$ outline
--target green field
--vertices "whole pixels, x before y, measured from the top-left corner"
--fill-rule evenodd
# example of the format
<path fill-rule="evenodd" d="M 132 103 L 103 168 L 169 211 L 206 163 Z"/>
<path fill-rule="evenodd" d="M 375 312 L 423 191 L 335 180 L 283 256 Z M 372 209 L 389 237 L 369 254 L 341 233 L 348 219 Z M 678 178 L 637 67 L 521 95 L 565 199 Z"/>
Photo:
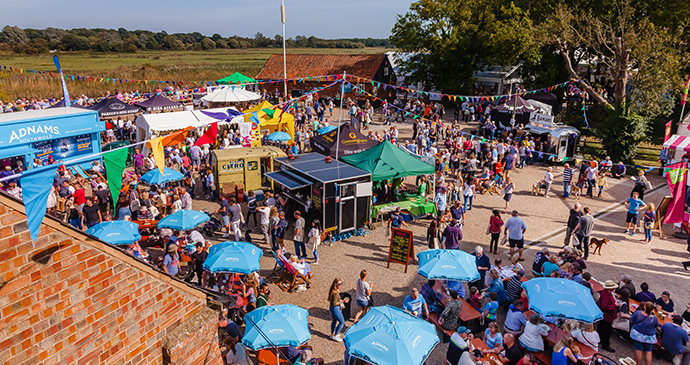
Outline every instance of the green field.
<path fill-rule="evenodd" d="M 145 51 L 134 53 L 58 52 L 64 73 L 78 75 L 111 78 L 155 80 L 215 80 L 226 76 L 236 71 L 254 77 L 273 53 L 282 53 L 282 49 L 271 48 L 259 49 L 228 49 L 208 51 Z M 61 96 L 59 81 L 48 76 L 38 76 L 6 72 L 0 75 L 0 96 L 10 99 L 23 97 L 32 98 Z M 8 53 L 0 53 L 0 65 L 43 71 L 56 71 L 52 61 L 53 54 L 44 54 L 31 56 Z M 117 86 L 91 82 L 69 81 L 70 94 L 77 95 L 84 93 L 89 96 L 97 96 L 108 90 L 112 91 Z M 388 50 L 384 48 L 343 49 L 290 48 L 287 53 L 347 54 L 366 53 L 381 53 Z M 143 83 L 134 87 L 143 91 Z M 122 86 L 128 90 L 135 86 Z"/>

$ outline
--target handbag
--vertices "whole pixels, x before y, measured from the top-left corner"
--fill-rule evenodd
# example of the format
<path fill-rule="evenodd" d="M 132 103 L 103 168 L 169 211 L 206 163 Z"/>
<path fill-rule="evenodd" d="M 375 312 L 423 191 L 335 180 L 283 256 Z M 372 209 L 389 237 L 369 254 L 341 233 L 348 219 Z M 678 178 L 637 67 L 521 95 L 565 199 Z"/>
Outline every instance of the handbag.
<path fill-rule="evenodd" d="M 373 298 L 374 297 L 370 296 L 368 298 L 368 307 L 370 308 L 374 306 L 374 303 Z"/>
<path fill-rule="evenodd" d="M 645 224 L 644 228 L 647 229 L 653 229 L 654 222 L 652 221 L 646 221 Z"/>
<path fill-rule="evenodd" d="M 612 323 L 612 327 L 615 329 L 621 330 L 626 332 L 630 332 L 630 323 L 629 319 L 624 318 L 620 317 L 620 312 L 618 316 Z"/>
<path fill-rule="evenodd" d="M 507 235 L 504 235 L 500 243 L 501 246 L 505 246 L 508 240 L 508 239 Z"/>
<path fill-rule="evenodd" d="M 488 235 L 491 233 L 490 230 L 491 225 L 490 223 L 487 227 L 485 234 Z"/>
<path fill-rule="evenodd" d="M 648 179 L 647 181 L 645 178 L 645 189 L 647 190 L 651 190 L 652 188 L 652 186 Z"/>

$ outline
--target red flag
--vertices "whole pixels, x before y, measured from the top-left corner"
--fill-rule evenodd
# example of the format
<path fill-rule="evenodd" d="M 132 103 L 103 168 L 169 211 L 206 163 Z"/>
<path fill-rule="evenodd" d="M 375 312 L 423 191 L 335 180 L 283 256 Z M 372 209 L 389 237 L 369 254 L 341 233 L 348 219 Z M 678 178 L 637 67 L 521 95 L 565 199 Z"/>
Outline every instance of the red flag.
<path fill-rule="evenodd" d="M 665 219 L 664 218 L 664 224 L 683 223 L 686 189 L 686 180 L 687 170 L 684 163 L 682 162 L 672 165 L 666 166 L 668 184 L 672 195 L 672 199 L 669 203 Z"/>
<path fill-rule="evenodd" d="M 196 146 L 206 144 L 212 144 L 216 142 L 217 138 L 217 122 L 213 122 L 210 127 L 194 144 L 194 146 Z"/>

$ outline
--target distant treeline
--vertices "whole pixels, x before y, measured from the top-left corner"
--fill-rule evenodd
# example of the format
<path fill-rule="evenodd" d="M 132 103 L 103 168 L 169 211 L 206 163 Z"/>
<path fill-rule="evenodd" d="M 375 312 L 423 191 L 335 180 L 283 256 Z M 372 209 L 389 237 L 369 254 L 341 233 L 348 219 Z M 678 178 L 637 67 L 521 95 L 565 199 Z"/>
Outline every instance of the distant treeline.
<path fill-rule="evenodd" d="M 65 30 L 56 28 L 36 29 L 22 29 L 16 26 L 6 25 L 0 33 L 0 50 L 31 54 L 43 53 L 54 49 L 66 51 L 127 52 L 136 52 L 140 50 L 205 50 L 219 48 L 223 49 L 260 48 L 282 48 L 282 36 L 276 35 L 272 38 L 267 37 L 257 32 L 254 38 L 248 38 L 236 36 L 226 37 L 216 34 L 208 37 L 198 32 L 169 34 L 165 31 L 157 32 L 142 30 L 129 31 L 123 28 L 115 29 L 88 29 L 80 28 Z M 292 48 L 344 48 L 389 47 L 388 39 L 357 38 L 351 39 L 321 39 L 314 37 L 297 36 L 286 40 L 286 46 Z"/>

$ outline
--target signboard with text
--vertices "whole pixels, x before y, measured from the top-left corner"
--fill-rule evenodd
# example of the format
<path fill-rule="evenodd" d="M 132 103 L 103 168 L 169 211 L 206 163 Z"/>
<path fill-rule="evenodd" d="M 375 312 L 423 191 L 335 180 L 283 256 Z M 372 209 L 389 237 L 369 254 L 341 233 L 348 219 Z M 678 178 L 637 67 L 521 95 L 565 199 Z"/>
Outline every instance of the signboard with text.
<path fill-rule="evenodd" d="M 414 264 L 414 246 L 413 233 L 412 231 L 395 228 L 391 228 L 391 237 L 390 246 L 387 264 L 389 268 L 391 262 L 405 264 L 405 273 L 407 273 L 407 268 L 410 258 L 412 258 Z"/>

